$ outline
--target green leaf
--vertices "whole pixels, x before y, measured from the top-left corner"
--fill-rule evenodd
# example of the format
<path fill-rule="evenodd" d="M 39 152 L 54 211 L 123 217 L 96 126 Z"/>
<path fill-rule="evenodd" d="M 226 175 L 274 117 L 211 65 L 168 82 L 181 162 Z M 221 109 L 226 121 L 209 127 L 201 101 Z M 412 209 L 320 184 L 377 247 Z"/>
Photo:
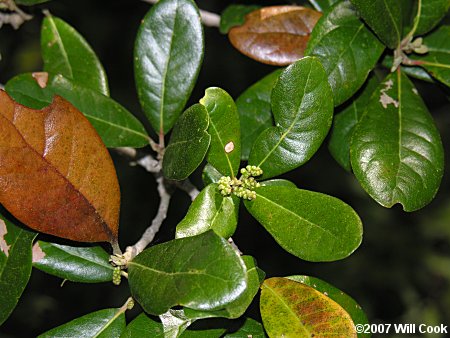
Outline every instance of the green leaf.
<path fill-rule="evenodd" d="M 67 79 L 60 75 L 56 75 L 51 82 L 51 89 L 54 93 L 63 97 L 69 101 L 85 115 L 99 134 L 106 146 L 111 148 L 116 147 L 131 147 L 138 148 L 149 144 L 149 138 L 143 126 L 128 110 L 112 99 L 98 92 L 89 89 L 73 81 Z"/>
<path fill-rule="evenodd" d="M 298 167 L 307 162 L 318 149 L 326 136 L 331 125 L 333 110 L 332 92 L 324 70 L 317 58 L 311 57 L 305 57 L 286 68 L 281 75 L 272 92 L 271 103 L 276 126 L 267 129 L 259 135 L 254 144 L 249 157 L 249 164 L 259 166 L 263 171 L 262 179 L 282 174 Z"/>
<path fill-rule="evenodd" d="M 430 31 L 441 21 L 448 11 L 450 6 L 450 1 L 446 0 L 418 0 L 418 14 L 416 17 L 417 22 L 416 24 L 415 35 L 422 35 Z"/>
<path fill-rule="evenodd" d="M 219 31 L 223 34 L 227 34 L 230 29 L 235 26 L 239 26 L 245 23 L 245 15 L 251 12 L 260 8 L 260 6 L 254 5 L 230 5 L 221 13 Z"/>
<path fill-rule="evenodd" d="M 143 20 L 137 35 L 134 54 L 135 59 L 134 63 L 135 77 L 139 99 L 144 112 L 156 132 L 166 134 L 174 125 L 181 113 L 189 97 L 197 78 L 203 58 L 204 46 L 203 30 L 199 13 L 195 3 L 191 0 L 163 0 L 153 5 Z"/>
<path fill-rule="evenodd" d="M 356 177 L 362 186 L 372 198 L 385 207 L 391 207 L 397 203 L 401 203 L 405 211 L 413 211 L 421 208 L 430 202 L 438 190 L 443 173 L 444 152 L 439 133 L 425 105 L 413 84 L 405 75 L 398 71 L 389 75 L 373 94 L 365 113 L 356 127 L 351 142 L 351 164 Z"/>
<path fill-rule="evenodd" d="M 331 336 L 351 338 L 352 337 L 357 338 L 354 324 L 348 313 L 338 304 L 334 301 L 315 289 L 304 284 L 285 278 L 276 277 L 265 280 L 262 286 L 260 305 L 261 314 L 263 321 L 264 327 L 270 337 L 285 337 L 308 338 L 314 336 L 320 337 Z"/>
<path fill-rule="evenodd" d="M 114 309 L 104 309 L 83 316 L 55 328 L 40 335 L 38 338 L 70 337 L 85 338 L 119 338 L 126 325 L 124 311 L 125 310 L 113 308 Z"/>
<path fill-rule="evenodd" d="M 125 330 L 119 338 L 141 338 L 145 337 L 158 338 L 168 338 L 164 333 L 163 324 L 155 321 L 148 317 L 145 313 L 141 313 L 141 314 L 128 324 Z M 211 329 L 209 330 L 203 330 L 199 331 L 187 330 L 181 333 L 180 337 L 185 338 L 217 338 L 221 337 L 225 330 L 223 329 Z"/>
<path fill-rule="evenodd" d="M 241 159 L 244 160 L 248 159 L 253 143 L 260 133 L 273 125 L 273 120 L 270 101 L 272 90 L 282 70 L 281 69 L 273 72 L 263 78 L 251 86 L 240 95 L 236 101 L 236 105 L 240 116 L 241 140 Z"/>
<path fill-rule="evenodd" d="M 351 171 L 350 156 L 350 141 L 355 127 L 366 108 L 371 95 L 380 82 L 375 75 L 371 75 L 368 79 L 357 95 L 351 99 L 349 103 L 339 114 L 335 115 L 328 148 L 334 159 L 347 171 Z"/>
<path fill-rule="evenodd" d="M 19 299 L 27 284 L 30 277 L 32 265 L 32 242 L 36 234 L 18 227 L 7 221 L 4 217 L 0 215 L 0 305 L 0 325 L 7 319 L 18 303 Z"/>
<path fill-rule="evenodd" d="M 257 188 L 257 198 L 251 201 L 245 201 L 245 205 L 248 210 L 266 229 L 285 250 L 298 257 L 310 261 L 333 261 L 347 257 L 360 245 L 362 238 L 362 226 L 360 218 L 351 207 L 337 198 L 320 193 L 283 186 L 269 186 Z"/>
<path fill-rule="evenodd" d="M 217 183 L 219 180 L 223 175 L 212 166 L 211 164 L 207 163 L 204 168 L 202 174 L 202 179 L 205 185 L 206 186 L 213 183 Z"/>
<path fill-rule="evenodd" d="M 236 229 L 238 218 L 239 204 L 240 200 L 235 196 L 222 196 L 218 189 L 217 184 L 211 184 L 202 190 L 193 202 L 183 220 L 177 225 L 175 237 L 180 238 L 198 235 L 212 229 L 213 231 L 220 236 L 227 239 L 232 236 Z"/>
<path fill-rule="evenodd" d="M 402 72 L 403 72 L 409 76 L 417 79 L 431 83 L 435 83 L 433 79 L 427 71 L 422 68 L 418 66 L 409 66 L 403 65 L 400 67 Z M 392 67 L 393 63 L 393 59 L 392 55 L 385 55 L 385 56 L 382 61 L 382 65 L 388 69 L 390 70 Z"/>
<path fill-rule="evenodd" d="M 327 11 L 323 15 L 316 25 L 311 35 L 305 54 L 317 57 L 323 65 L 328 76 L 328 80 L 333 91 L 334 103 L 336 107 L 351 97 L 364 83 L 369 73 L 373 68 L 384 50 L 384 46 L 380 43 L 376 37 L 358 18 L 354 8 L 348 1 L 344 1 L 337 4 Z"/>
<path fill-rule="evenodd" d="M 262 186 L 283 186 L 296 188 L 296 185 L 292 182 L 288 180 L 282 179 L 271 179 L 273 180 L 269 180 L 261 182 Z"/>
<path fill-rule="evenodd" d="M 95 53 L 82 36 L 72 27 L 59 18 L 47 15 L 42 24 L 41 33 L 41 47 L 44 64 L 44 70 L 49 73 L 62 75 L 68 79 L 72 79 L 84 86 L 92 90 L 100 92 L 108 97 L 109 94 L 108 83 L 106 74 L 102 66 Z"/>
<path fill-rule="evenodd" d="M 411 56 L 411 59 L 416 60 L 416 63 L 427 70 L 432 76 L 450 88 L 450 26 L 441 26 L 435 31 L 425 37 L 423 43 L 427 46 L 429 51 L 426 55 L 420 56 L 417 55 Z"/>
<path fill-rule="evenodd" d="M 255 259 L 253 257 L 245 255 L 241 257 L 245 264 L 247 277 L 247 287 L 241 296 L 221 309 L 214 311 L 202 311 L 185 308 L 184 311 L 184 315 L 191 320 L 195 320 L 205 318 L 222 317 L 232 319 L 238 318 L 243 315 L 252 302 L 260 287 L 265 277 L 265 273 L 257 267 Z"/>
<path fill-rule="evenodd" d="M 402 37 L 402 22 L 401 5 L 398 0 L 350 0 L 354 6 L 358 9 L 358 12 L 371 29 L 373 30 L 384 44 L 391 49 L 395 49 L 400 44 Z M 369 43 L 368 47 L 373 48 Z"/>
<path fill-rule="evenodd" d="M 17 102 L 31 108 L 36 109 L 41 109 L 45 107 L 51 103 L 53 98 L 53 92 L 48 88 L 41 88 L 33 77 L 33 73 L 25 73 L 16 76 L 8 81 L 5 86 L 5 89 L 10 96 Z"/>
<path fill-rule="evenodd" d="M 40 255 L 34 254 L 33 265 L 37 269 L 58 277 L 75 282 L 95 283 L 112 281 L 114 267 L 109 263 L 109 254 L 99 246 L 89 247 L 75 247 L 46 242 L 42 241 L 38 241 L 34 246 L 34 251 Z"/>
<path fill-rule="evenodd" d="M 188 177 L 202 162 L 208 150 L 211 141 L 211 137 L 207 131 L 209 123 L 208 113 L 205 107 L 200 104 L 195 104 L 186 110 L 177 121 L 171 136 L 169 144 L 165 151 L 163 162 L 163 172 L 165 177 L 169 179 L 182 180 Z"/>
<path fill-rule="evenodd" d="M 250 318 L 246 318 L 244 324 L 240 327 L 238 331 L 231 333 L 226 334 L 223 338 L 246 338 L 250 337 L 255 338 L 266 338 L 263 327 L 260 323 Z"/>
<path fill-rule="evenodd" d="M 206 89 L 204 97 L 199 102 L 204 105 L 209 115 L 210 121 L 208 131 L 211 136 L 211 143 L 207 158 L 208 162 L 212 164 L 218 171 L 225 175 L 233 177 L 237 174 L 240 165 L 241 147 L 241 141 L 239 117 L 236 106 L 233 100 L 225 90 L 215 87 Z"/>
<path fill-rule="evenodd" d="M 245 264 L 228 242 L 211 231 L 196 236 L 178 239 L 151 247 L 145 250 L 133 259 L 128 265 L 129 281 L 130 289 L 134 299 L 149 313 L 159 315 L 165 312 L 173 306 L 180 305 L 199 310 L 214 310 L 222 308 L 239 297 L 245 290 L 247 286 Z"/>
<path fill-rule="evenodd" d="M 335 3 L 340 0 L 309 0 L 309 1 L 314 8 L 319 11 L 323 12 L 329 8 Z"/>
<path fill-rule="evenodd" d="M 296 276 L 291 276 L 287 277 L 287 278 L 307 285 L 322 293 L 326 296 L 330 298 L 340 305 L 350 316 L 354 324 L 360 324 L 364 325 L 369 324 L 368 320 L 366 315 L 359 304 L 352 298 L 348 295 L 343 292 L 330 284 L 324 281 L 317 278 L 301 275 Z M 367 333 L 358 333 L 358 338 L 366 338 L 371 336 Z"/>

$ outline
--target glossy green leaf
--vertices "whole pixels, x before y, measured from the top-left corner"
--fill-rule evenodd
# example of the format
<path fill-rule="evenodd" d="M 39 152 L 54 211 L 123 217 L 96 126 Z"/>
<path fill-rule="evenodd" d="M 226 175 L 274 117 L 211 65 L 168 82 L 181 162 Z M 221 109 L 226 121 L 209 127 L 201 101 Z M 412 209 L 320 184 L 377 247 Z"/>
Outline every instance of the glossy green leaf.
<path fill-rule="evenodd" d="M 205 318 L 222 317 L 232 319 L 238 318 L 243 315 L 252 302 L 260 287 L 265 277 L 265 273 L 257 267 L 255 259 L 253 257 L 245 255 L 241 257 L 245 264 L 247 276 L 247 287 L 240 297 L 228 304 L 224 308 L 214 311 L 202 311 L 185 308 L 184 313 L 185 317 L 194 320 Z"/>
<path fill-rule="evenodd" d="M 269 180 L 261 182 L 261 185 L 264 186 L 283 186 L 296 188 L 296 185 L 292 182 L 288 180 L 282 179 L 271 179 L 273 180 Z"/>
<path fill-rule="evenodd" d="M 134 299 L 149 313 L 159 315 L 176 305 L 181 305 L 200 310 L 214 310 L 222 308 L 237 299 L 246 289 L 247 283 L 245 264 L 228 242 L 211 231 L 196 236 L 178 239 L 151 247 L 145 250 L 128 263 L 129 285 Z"/>
<path fill-rule="evenodd" d="M 222 89 L 215 87 L 206 89 L 204 97 L 199 102 L 204 105 L 208 113 L 210 120 L 208 131 L 211 136 L 211 143 L 207 158 L 208 162 L 212 164 L 218 171 L 225 175 L 232 177 L 237 174 L 240 165 L 241 147 L 241 141 L 239 117 L 235 103 L 228 93 Z"/>
<path fill-rule="evenodd" d="M 364 325 L 369 324 L 368 320 L 366 315 L 359 304 L 351 297 L 335 287 L 328 283 L 324 281 L 317 278 L 301 275 L 296 276 L 290 276 L 286 278 L 306 284 L 307 285 L 322 293 L 326 296 L 330 298 L 340 305 L 350 316 L 354 324 L 360 324 Z M 367 333 L 358 333 L 358 338 L 366 338 L 371 336 Z"/>
<path fill-rule="evenodd" d="M 15 77 L 8 82 L 6 86 L 7 92 L 18 102 L 33 109 L 40 109 L 52 103 L 54 94 L 62 96 L 69 101 L 87 117 L 98 133 L 107 147 L 142 147 L 149 144 L 149 138 L 143 126 L 131 113 L 118 103 L 112 99 L 98 92 L 85 87 L 76 82 L 59 75 L 50 78 L 47 87 L 43 88 L 39 86 L 31 73 L 26 73 Z"/>
<path fill-rule="evenodd" d="M 156 132 L 166 134 L 173 126 L 182 112 L 196 81 L 203 58 L 204 43 L 203 30 L 199 13 L 195 3 L 191 0 L 162 0 L 152 6 L 142 22 L 137 35 L 134 54 L 134 61 L 135 77 L 138 95 L 144 112 Z"/>
<path fill-rule="evenodd" d="M 73 81 L 67 79 L 60 75 L 56 75 L 51 82 L 51 89 L 54 93 L 63 97 L 69 101 L 85 115 L 99 134 L 102 140 L 107 147 L 142 147 L 149 144 L 149 138 L 142 124 L 126 109 L 118 103 L 110 98 L 98 92 L 89 89 Z"/>
<path fill-rule="evenodd" d="M 351 207 L 337 198 L 320 193 L 283 186 L 258 187 L 256 199 L 245 202 L 246 208 L 266 229 L 285 250 L 298 257 L 310 261 L 333 261 L 347 257 L 360 245 L 362 238 L 362 226 L 360 218 Z"/>
<path fill-rule="evenodd" d="M 328 148 L 333 157 L 342 167 L 348 171 L 351 171 L 350 156 L 350 141 L 355 127 L 366 108 L 371 95 L 380 82 L 375 75 L 371 75 L 368 79 L 357 95 L 351 99 L 349 103 L 339 114 L 335 115 Z"/>
<path fill-rule="evenodd" d="M 95 53 L 82 36 L 72 27 L 62 20 L 51 15 L 47 15 L 42 24 L 41 33 L 41 48 L 45 71 L 52 74 L 59 74 L 69 79 L 72 79 L 79 83 L 83 86 L 92 90 L 97 91 L 107 96 L 109 95 L 108 83 L 105 71 L 102 66 Z"/>
<path fill-rule="evenodd" d="M 328 76 L 328 80 L 333 91 L 335 107 L 339 105 L 351 97 L 364 83 L 369 73 L 373 68 L 383 52 L 384 47 L 370 30 L 366 27 L 362 21 L 358 19 L 355 9 L 348 1 L 342 1 L 326 11 L 315 27 L 311 35 L 305 54 L 317 57 L 323 65 Z"/>
<path fill-rule="evenodd" d="M 402 204 L 405 211 L 413 211 L 421 208 L 430 202 L 437 192 L 443 173 L 443 162 L 444 152 L 438 131 L 428 111 L 417 90 L 407 76 L 398 71 L 389 75 L 373 94 L 365 113 L 356 127 L 351 141 L 351 164 L 356 177 L 362 186 L 372 198 L 385 207 L 391 207 L 397 203 Z"/>
<path fill-rule="evenodd" d="M 85 338 L 116 338 L 120 337 L 122 332 L 125 328 L 126 325 L 124 311 L 120 309 L 112 308 L 114 309 L 104 309 L 83 316 L 55 328 L 40 335 L 38 338 L 70 337 Z"/>
<path fill-rule="evenodd" d="M 141 338 L 145 337 L 158 338 L 169 338 L 164 335 L 164 331 L 162 323 L 155 321 L 148 317 L 145 313 L 141 313 L 141 314 L 128 324 L 125 330 L 119 338 Z M 218 338 L 222 336 L 225 330 L 223 329 L 211 329 L 209 330 L 200 330 L 202 331 L 187 330 L 181 333 L 180 337 L 185 338 Z"/>
<path fill-rule="evenodd" d="M 350 0 L 354 6 L 358 9 L 358 12 L 371 29 L 375 32 L 380 39 L 389 48 L 394 49 L 398 46 L 402 38 L 402 20 L 401 5 L 398 0 Z"/>
<path fill-rule="evenodd" d="M 227 239 L 232 236 L 236 229 L 238 218 L 239 204 L 240 200 L 235 196 L 224 196 L 220 193 L 216 184 L 211 184 L 202 190 L 193 202 L 183 220 L 177 225 L 175 237 L 180 238 L 198 235 L 209 230 L 214 230 L 215 233 L 222 237 Z"/>
<path fill-rule="evenodd" d="M 416 24 L 415 35 L 422 35 L 430 31 L 441 21 L 448 11 L 450 6 L 450 1 L 446 0 L 418 0 L 418 9 L 416 19 L 418 21 Z"/>
<path fill-rule="evenodd" d="M 416 60 L 417 64 L 424 68 L 435 78 L 450 88 L 450 26 L 441 26 L 435 31 L 424 38 L 424 43 L 428 48 L 429 52 L 422 56 L 415 55 L 410 58 Z"/>
<path fill-rule="evenodd" d="M 0 305 L 0 325 L 7 319 L 18 303 L 19 299 L 27 284 L 30 277 L 32 265 L 32 251 L 31 253 L 32 242 L 36 235 L 35 233 L 21 228 L 14 225 L 0 215 Z"/>
<path fill-rule="evenodd" d="M 114 267 L 109 262 L 109 254 L 99 246 L 87 247 L 75 247 L 46 242 L 42 241 L 38 241 L 33 248 L 34 255 L 33 260 L 33 266 L 38 269 L 45 272 L 58 277 L 75 282 L 94 283 L 112 281 Z"/>
<path fill-rule="evenodd" d="M 281 70 L 276 70 L 263 78 L 251 86 L 240 95 L 236 101 L 236 105 L 240 116 L 241 140 L 241 159 L 246 160 L 248 159 L 253 143 L 260 133 L 273 125 L 273 119 L 271 109 L 271 102 L 270 102 L 272 90 L 277 80 L 281 73 Z"/>
<path fill-rule="evenodd" d="M 159 316 L 163 326 L 164 338 L 176 338 L 180 337 L 183 332 L 192 324 L 194 320 L 192 320 L 186 317 L 183 310 L 175 310 L 169 309 L 167 312 Z"/>
<path fill-rule="evenodd" d="M 211 141 L 211 137 L 207 131 L 209 124 L 208 112 L 204 106 L 200 104 L 195 104 L 186 110 L 177 121 L 171 136 L 169 144 L 166 149 L 163 161 L 163 172 L 165 177 L 170 179 L 181 180 L 187 178 L 202 162 L 208 150 Z"/>
<path fill-rule="evenodd" d="M 428 72 L 424 69 L 419 66 L 407 66 L 403 65 L 400 67 L 402 72 L 411 77 L 424 81 L 431 83 L 434 83 L 434 80 Z M 382 61 L 382 65 L 386 67 L 389 71 L 392 67 L 393 63 L 393 57 L 390 55 L 385 55 L 385 56 Z"/>
<path fill-rule="evenodd" d="M 261 292 L 260 307 L 264 327 L 270 337 L 290 337 L 303 338 L 333 336 L 350 338 L 357 337 L 355 326 L 349 314 L 337 303 L 317 290 L 302 283 L 285 278 L 276 277 L 268 279 L 263 283 Z"/>
<path fill-rule="evenodd" d="M 262 324 L 250 318 L 246 318 L 246 319 L 243 325 L 235 332 L 226 334 L 223 338 L 246 338 L 250 337 L 255 338 L 266 338 Z"/>
<path fill-rule="evenodd" d="M 212 166 L 211 164 L 207 163 L 204 168 L 202 174 L 202 178 L 203 182 L 206 186 L 213 183 L 217 183 L 218 181 L 223 175 Z"/>
<path fill-rule="evenodd" d="M 221 13 L 219 31 L 223 34 L 227 34 L 232 27 L 242 25 L 245 21 L 245 15 L 255 10 L 260 8 L 260 6 L 254 5 L 238 5 L 232 4 L 225 8 L 225 10 Z"/>
<path fill-rule="evenodd" d="M 271 103 L 276 126 L 268 128 L 259 135 L 252 148 L 249 158 L 249 164 L 259 166 L 263 171 L 262 179 L 268 178 L 282 174 L 298 167 L 307 162 L 318 149 L 326 136 L 331 124 L 333 112 L 333 102 L 331 89 L 324 70 L 317 58 L 311 57 L 305 57 L 286 68 L 281 75 L 272 92 Z"/>
<path fill-rule="evenodd" d="M 340 0 L 309 0 L 309 1 L 314 8 L 319 11 L 323 12 L 329 8 L 335 3 Z"/>
<path fill-rule="evenodd" d="M 33 77 L 33 73 L 25 73 L 16 76 L 9 80 L 5 85 L 5 89 L 10 96 L 17 102 L 31 108 L 36 109 L 41 109 L 51 104 L 53 97 L 53 92 L 48 88 L 41 88 Z"/>

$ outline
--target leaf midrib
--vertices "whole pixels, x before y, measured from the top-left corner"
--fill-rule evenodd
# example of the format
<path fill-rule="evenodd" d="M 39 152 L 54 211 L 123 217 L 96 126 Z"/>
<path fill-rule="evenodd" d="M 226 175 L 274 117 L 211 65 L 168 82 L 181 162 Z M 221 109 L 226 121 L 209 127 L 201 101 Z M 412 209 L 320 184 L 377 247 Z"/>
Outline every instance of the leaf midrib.
<path fill-rule="evenodd" d="M 60 50 L 62 55 L 63 55 L 63 60 L 66 63 L 69 73 L 68 77 L 71 78 L 73 77 L 73 71 L 69 61 L 69 58 L 62 39 L 56 26 L 56 24 L 52 16 L 49 16 L 48 18 L 53 32 L 55 36 L 57 45 L 61 48 L 58 49 Z"/>
<path fill-rule="evenodd" d="M 78 258 L 83 261 L 89 262 L 104 268 L 107 268 L 113 270 L 115 269 L 110 265 L 106 263 L 104 265 L 97 261 L 90 260 L 85 257 L 75 254 L 69 250 L 67 250 L 64 248 L 59 246 L 53 245 L 51 245 L 52 247 L 65 253 L 69 255 L 70 256 Z"/>

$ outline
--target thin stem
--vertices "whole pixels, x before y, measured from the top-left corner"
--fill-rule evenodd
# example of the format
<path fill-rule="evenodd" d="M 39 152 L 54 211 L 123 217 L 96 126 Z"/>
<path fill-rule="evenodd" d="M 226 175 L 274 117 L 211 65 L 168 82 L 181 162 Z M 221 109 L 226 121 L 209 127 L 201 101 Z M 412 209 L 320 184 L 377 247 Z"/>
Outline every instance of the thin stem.
<path fill-rule="evenodd" d="M 219 27 L 220 23 L 220 15 L 200 9 L 200 13 L 202 21 L 202 22 L 205 26 L 212 27 Z M 155 4 L 159 0 L 141 0 L 143 1 L 151 4 Z"/>
<path fill-rule="evenodd" d="M 28 14 L 23 11 L 17 6 L 13 0 L 0 0 L 0 3 L 4 4 L 6 8 L 13 13 L 0 13 L 0 28 L 4 24 L 10 24 L 14 29 L 18 29 L 24 22 L 32 19 L 32 16 Z"/>
<path fill-rule="evenodd" d="M 158 190 L 160 197 L 160 202 L 157 214 L 156 215 L 151 224 L 144 233 L 139 241 L 132 246 L 127 247 L 125 254 L 127 260 L 130 260 L 144 250 L 146 246 L 152 242 L 155 236 L 159 230 L 161 226 L 167 215 L 168 208 L 171 197 L 171 194 L 167 190 L 165 186 L 163 176 L 159 176 L 157 179 L 158 186 Z"/>

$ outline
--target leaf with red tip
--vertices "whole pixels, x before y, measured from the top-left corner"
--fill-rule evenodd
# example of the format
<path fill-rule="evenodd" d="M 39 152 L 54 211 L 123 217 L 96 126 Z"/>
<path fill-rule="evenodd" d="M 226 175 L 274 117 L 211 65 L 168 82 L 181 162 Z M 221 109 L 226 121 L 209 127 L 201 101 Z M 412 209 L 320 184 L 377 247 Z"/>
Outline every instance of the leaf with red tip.
<path fill-rule="evenodd" d="M 246 16 L 244 25 L 233 27 L 229 32 L 229 38 L 234 47 L 247 56 L 257 61 L 268 64 L 281 66 L 288 65 L 303 57 L 310 34 L 316 23 L 320 19 L 321 13 L 311 9 L 299 6 L 272 6 L 253 11 Z"/>
<path fill-rule="evenodd" d="M 30 109 L 13 101 L 4 91 L 0 91 L 0 203 L 18 219 L 35 230 L 76 241 L 89 242 L 108 241 L 114 244 L 117 240 L 120 199 L 120 191 L 114 166 L 107 150 L 95 130 L 83 114 L 61 97 L 55 97 L 52 104 L 41 110 Z"/>

